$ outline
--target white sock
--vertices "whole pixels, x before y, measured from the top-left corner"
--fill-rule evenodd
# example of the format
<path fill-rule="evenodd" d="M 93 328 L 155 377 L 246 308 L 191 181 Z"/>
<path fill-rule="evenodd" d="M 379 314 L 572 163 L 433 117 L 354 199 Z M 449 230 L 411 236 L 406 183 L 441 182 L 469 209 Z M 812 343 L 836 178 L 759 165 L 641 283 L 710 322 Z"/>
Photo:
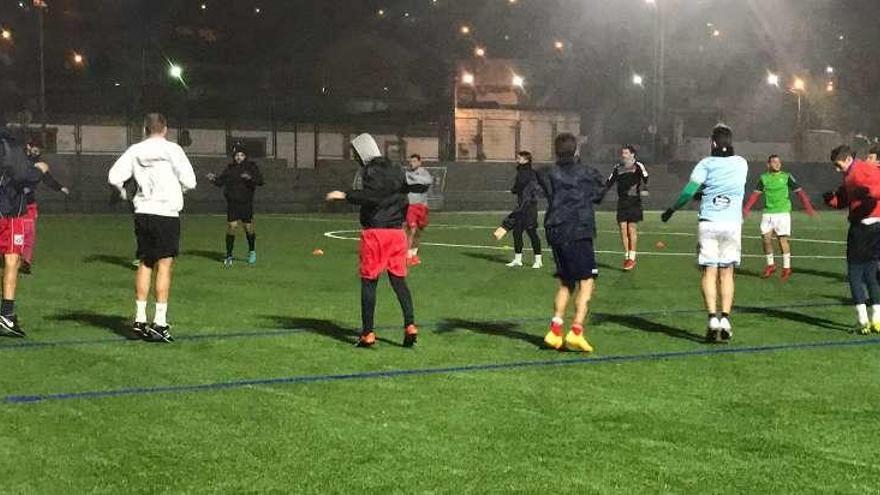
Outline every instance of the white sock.
<path fill-rule="evenodd" d="M 633 261 L 637 260 L 636 259 L 636 251 L 630 251 L 629 254 L 629 259 Z"/>
<path fill-rule="evenodd" d="M 551 321 L 553 324 L 557 325 L 562 326 L 564 322 L 562 318 L 557 317 L 553 317 Z"/>
<path fill-rule="evenodd" d="M 522 253 L 515 253 L 513 262 L 522 262 L 522 257 L 523 257 Z"/>
<path fill-rule="evenodd" d="M 874 323 L 880 323 L 880 304 L 876 304 L 872 305 L 872 316 L 873 314 L 872 321 Z"/>
<path fill-rule="evenodd" d="M 536 254 L 534 257 L 534 261 L 537 262 L 541 262 L 542 260 L 542 255 L 540 254 Z"/>
<path fill-rule="evenodd" d="M 768 254 L 767 256 L 766 254 L 767 266 L 773 266 L 775 265 L 775 261 L 774 256 L 773 254 Z"/>
<path fill-rule="evenodd" d="M 166 320 L 168 304 L 166 303 L 156 303 L 155 308 L 155 312 L 154 323 L 158 326 L 167 326 L 167 322 Z"/>
<path fill-rule="evenodd" d="M 415 254 L 415 250 L 413 249 L 409 249 L 408 251 L 408 255 L 409 257 L 413 257 Z"/>
<path fill-rule="evenodd" d="M 868 313 L 866 304 L 857 304 L 856 308 L 858 315 L 858 320 L 860 325 L 867 325 L 869 322 Z"/>
<path fill-rule="evenodd" d="M 419 248 L 416 247 L 411 249 L 412 253 L 413 256 L 417 256 Z"/>
<path fill-rule="evenodd" d="M 135 322 L 140 323 L 146 323 L 147 321 L 146 306 L 147 308 L 147 301 L 142 301 L 138 300 L 136 303 L 136 313 Z"/>
<path fill-rule="evenodd" d="M 791 254 L 789 253 L 787 254 L 783 254 L 783 268 L 788 269 L 792 268 L 791 267 Z"/>

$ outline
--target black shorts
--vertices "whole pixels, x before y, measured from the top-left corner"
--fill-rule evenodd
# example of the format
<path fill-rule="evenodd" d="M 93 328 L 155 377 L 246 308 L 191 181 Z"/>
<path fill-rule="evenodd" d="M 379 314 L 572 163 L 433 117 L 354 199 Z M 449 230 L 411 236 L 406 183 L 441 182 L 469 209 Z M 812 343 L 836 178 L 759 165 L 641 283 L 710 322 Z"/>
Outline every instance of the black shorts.
<path fill-rule="evenodd" d="M 180 229 L 180 219 L 176 217 L 170 217 L 142 214 L 136 214 L 134 220 L 137 243 L 137 259 L 151 263 L 159 259 L 176 257 L 179 253 Z"/>
<path fill-rule="evenodd" d="M 852 262 L 861 263 L 873 261 L 880 259 L 880 224 L 866 225 L 859 223 L 850 223 L 847 239 L 847 261 Z"/>
<path fill-rule="evenodd" d="M 556 272 L 554 276 L 570 287 L 582 280 L 598 278 L 598 268 L 592 239 L 581 239 L 564 244 L 551 246 L 556 266 Z"/>
<path fill-rule="evenodd" d="M 253 223 L 253 202 L 229 202 L 227 205 L 227 221 L 229 222 L 240 221 L 246 223 Z"/>
<path fill-rule="evenodd" d="M 637 223 L 643 221 L 643 208 L 641 201 L 635 200 L 637 201 L 622 201 L 618 203 L 617 214 L 617 223 Z"/>

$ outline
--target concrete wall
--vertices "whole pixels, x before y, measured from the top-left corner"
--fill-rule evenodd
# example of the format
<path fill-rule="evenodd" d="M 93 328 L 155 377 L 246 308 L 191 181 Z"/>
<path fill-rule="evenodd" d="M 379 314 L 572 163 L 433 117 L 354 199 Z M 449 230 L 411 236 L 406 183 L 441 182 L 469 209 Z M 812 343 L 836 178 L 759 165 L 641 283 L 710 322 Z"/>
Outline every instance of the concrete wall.
<path fill-rule="evenodd" d="M 354 136 L 334 129 L 323 129 L 317 125 L 318 139 L 315 138 L 316 125 L 302 124 L 278 131 L 245 129 L 187 128 L 192 142 L 185 149 L 190 157 L 224 157 L 227 153 L 227 140 L 238 138 L 257 138 L 265 141 L 267 157 L 284 161 L 287 167 L 310 169 L 315 167 L 319 160 L 341 160 L 347 155 L 348 141 Z M 86 125 L 52 124 L 47 127 L 56 134 L 56 152 L 60 155 L 84 154 L 89 155 L 119 155 L 130 145 L 142 138 L 139 129 L 132 130 L 122 125 Z M 406 153 L 419 153 L 428 160 L 438 159 L 439 142 L 437 137 L 411 136 L 400 136 L 374 133 L 381 150 L 388 143 L 405 142 Z M 169 128 L 168 138 L 176 142 L 179 137 L 179 128 Z M 39 136 L 39 128 L 31 128 L 28 133 Z M 371 132 L 367 128 L 362 132 Z"/>
<path fill-rule="evenodd" d="M 458 108 L 456 112 L 456 139 L 457 159 L 461 162 L 483 161 L 492 162 L 510 162 L 518 151 L 527 150 L 533 153 L 536 162 L 545 162 L 552 160 L 552 142 L 559 133 L 568 132 L 580 136 L 580 117 L 577 113 L 558 111 L 527 111 L 500 109 L 472 109 Z"/>

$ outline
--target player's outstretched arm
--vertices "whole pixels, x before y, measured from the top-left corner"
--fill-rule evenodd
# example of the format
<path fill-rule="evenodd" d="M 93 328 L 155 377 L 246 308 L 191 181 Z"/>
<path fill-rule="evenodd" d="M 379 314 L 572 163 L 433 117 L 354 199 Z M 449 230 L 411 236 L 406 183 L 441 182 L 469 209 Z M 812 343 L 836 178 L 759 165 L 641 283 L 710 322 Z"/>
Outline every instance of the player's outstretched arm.
<path fill-rule="evenodd" d="M 743 217 L 745 218 L 749 217 L 752 209 L 762 194 L 761 190 L 755 190 L 751 194 L 743 208 Z"/>
<path fill-rule="evenodd" d="M 689 203 L 700 189 L 701 184 L 691 180 L 682 191 L 678 199 L 674 205 L 668 209 L 661 215 L 661 219 L 664 223 L 669 221 L 676 211 Z"/>

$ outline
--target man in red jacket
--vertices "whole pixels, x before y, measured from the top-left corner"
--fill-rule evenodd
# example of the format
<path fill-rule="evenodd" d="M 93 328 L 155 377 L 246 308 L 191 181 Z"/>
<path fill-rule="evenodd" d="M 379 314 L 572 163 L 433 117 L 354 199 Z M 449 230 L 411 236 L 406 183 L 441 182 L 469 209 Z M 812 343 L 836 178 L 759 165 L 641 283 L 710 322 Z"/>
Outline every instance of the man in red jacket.
<path fill-rule="evenodd" d="M 880 279 L 878 273 L 878 260 L 880 260 L 880 168 L 863 161 L 855 160 L 855 154 L 849 146 L 843 145 L 832 150 L 831 159 L 837 169 L 844 174 L 844 182 L 836 192 L 825 193 L 824 200 L 829 206 L 840 209 L 848 208 L 850 224 L 847 239 L 847 258 L 849 283 L 858 318 L 857 332 L 866 335 L 873 331 L 880 333 Z M 872 303 L 872 319 L 868 318 L 867 303 L 869 299 Z"/>

